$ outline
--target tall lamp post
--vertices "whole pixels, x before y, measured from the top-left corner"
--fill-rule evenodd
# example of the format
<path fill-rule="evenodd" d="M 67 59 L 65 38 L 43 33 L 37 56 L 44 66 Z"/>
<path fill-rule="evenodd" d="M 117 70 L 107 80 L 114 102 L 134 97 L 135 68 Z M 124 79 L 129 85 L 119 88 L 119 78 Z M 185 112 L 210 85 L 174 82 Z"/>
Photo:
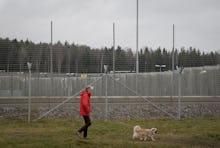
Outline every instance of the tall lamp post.
<path fill-rule="evenodd" d="M 136 8 L 137 6 L 136 11 L 136 92 L 138 92 L 138 80 L 139 66 L 139 57 L 138 50 L 139 46 L 138 48 L 139 38 L 138 39 L 139 35 L 138 32 L 139 34 L 139 27 L 138 29 L 139 25 L 138 23 L 139 23 L 138 19 L 139 13 L 138 15 L 139 9 L 138 5 L 139 7 L 138 0 L 136 2 Z"/>
<path fill-rule="evenodd" d="M 31 69 L 32 63 L 28 62 L 27 63 L 27 64 L 29 72 L 29 79 L 28 83 L 29 81 L 28 95 L 28 123 L 30 123 L 31 117 Z"/>
<path fill-rule="evenodd" d="M 113 72 L 113 76 L 115 80 L 115 23 L 113 23 L 113 63 L 112 61 L 113 65 L 113 70 L 112 68 Z M 113 91 L 115 94 L 115 81 L 113 81 Z"/>
<path fill-rule="evenodd" d="M 138 49 L 139 47 L 138 48 L 139 40 L 139 27 L 138 29 L 139 25 L 139 20 L 138 19 L 139 15 L 138 11 L 139 13 L 139 6 L 138 8 L 139 4 L 138 0 L 137 1 L 137 5 L 136 3 L 137 7 L 136 12 L 137 10 L 136 15 L 136 74 L 140 73 L 139 72 L 139 58 Z"/>

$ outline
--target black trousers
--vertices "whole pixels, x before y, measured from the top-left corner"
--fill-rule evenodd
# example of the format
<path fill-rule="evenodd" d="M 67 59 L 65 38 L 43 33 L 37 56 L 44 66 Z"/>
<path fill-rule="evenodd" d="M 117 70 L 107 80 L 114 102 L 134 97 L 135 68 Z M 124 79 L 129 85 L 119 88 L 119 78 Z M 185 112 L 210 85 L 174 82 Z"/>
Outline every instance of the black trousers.
<path fill-rule="evenodd" d="M 87 136 L 88 127 L 91 125 L 91 121 L 89 116 L 83 116 L 83 117 L 85 124 L 77 131 L 81 133 L 82 132 L 84 132 L 83 137 L 86 138 Z"/>

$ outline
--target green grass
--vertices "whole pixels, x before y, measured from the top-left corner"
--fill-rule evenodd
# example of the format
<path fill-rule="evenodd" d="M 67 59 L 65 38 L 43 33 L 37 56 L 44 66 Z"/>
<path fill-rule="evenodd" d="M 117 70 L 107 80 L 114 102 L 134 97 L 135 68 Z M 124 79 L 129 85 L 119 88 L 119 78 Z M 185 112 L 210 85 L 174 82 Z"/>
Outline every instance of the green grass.
<path fill-rule="evenodd" d="M 81 139 L 75 136 L 75 131 L 83 124 L 82 120 L 78 119 L 46 119 L 33 122 L 29 124 L 25 121 L 6 121 L 0 120 L 0 147 L 8 148 L 21 147 L 46 147 L 44 148 L 53 147 L 63 147 L 61 148 L 70 147 L 95 147 L 99 148 L 108 147 L 123 147 L 127 148 L 140 147 L 206 147 L 220 147 L 220 118 L 214 118 L 212 119 L 187 119 L 179 121 L 165 119 L 149 120 L 137 120 L 139 119 L 131 120 L 113 120 L 109 121 L 99 120 L 93 120 L 92 125 L 89 129 L 89 135 L 92 139 L 87 140 Z M 160 132 L 155 136 L 156 142 L 148 141 L 142 141 L 136 140 L 134 141 L 131 139 L 134 125 L 139 125 L 146 128 L 157 127 Z"/>

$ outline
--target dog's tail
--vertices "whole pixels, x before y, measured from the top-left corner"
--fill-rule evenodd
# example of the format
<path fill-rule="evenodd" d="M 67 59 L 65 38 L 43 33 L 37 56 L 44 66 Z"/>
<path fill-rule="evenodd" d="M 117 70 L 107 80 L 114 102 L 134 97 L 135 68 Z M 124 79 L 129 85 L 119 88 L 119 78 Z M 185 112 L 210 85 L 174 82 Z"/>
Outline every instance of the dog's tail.
<path fill-rule="evenodd" d="M 133 128 L 134 132 L 136 132 L 142 128 L 138 125 L 134 126 L 134 130 Z"/>

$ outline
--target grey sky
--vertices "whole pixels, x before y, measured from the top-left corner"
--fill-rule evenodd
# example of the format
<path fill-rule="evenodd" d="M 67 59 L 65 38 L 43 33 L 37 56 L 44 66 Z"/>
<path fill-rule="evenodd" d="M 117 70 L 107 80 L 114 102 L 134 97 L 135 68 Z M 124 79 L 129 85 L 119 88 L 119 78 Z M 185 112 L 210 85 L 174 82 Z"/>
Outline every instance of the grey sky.
<path fill-rule="evenodd" d="M 35 42 L 50 42 L 50 21 L 53 20 L 54 24 L 54 42 L 59 40 L 63 42 L 66 40 L 71 43 L 74 42 L 80 44 L 84 44 L 98 48 L 106 46 L 112 46 L 112 23 L 116 22 L 116 45 L 118 45 L 135 50 L 136 18 L 136 0 L 0 0 L 0 33 L 1 33 L 0 37 L 16 38 L 26 40 L 27 38 Z M 172 24 L 176 24 L 176 47 L 179 48 L 183 46 L 187 47 L 192 46 L 207 51 L 211 50 L 214 51 L 220 50 L 220 0 L 139 0 L 139 48 L 146 46 L 154 48 L 161 47 L 172 48 Z"/>

